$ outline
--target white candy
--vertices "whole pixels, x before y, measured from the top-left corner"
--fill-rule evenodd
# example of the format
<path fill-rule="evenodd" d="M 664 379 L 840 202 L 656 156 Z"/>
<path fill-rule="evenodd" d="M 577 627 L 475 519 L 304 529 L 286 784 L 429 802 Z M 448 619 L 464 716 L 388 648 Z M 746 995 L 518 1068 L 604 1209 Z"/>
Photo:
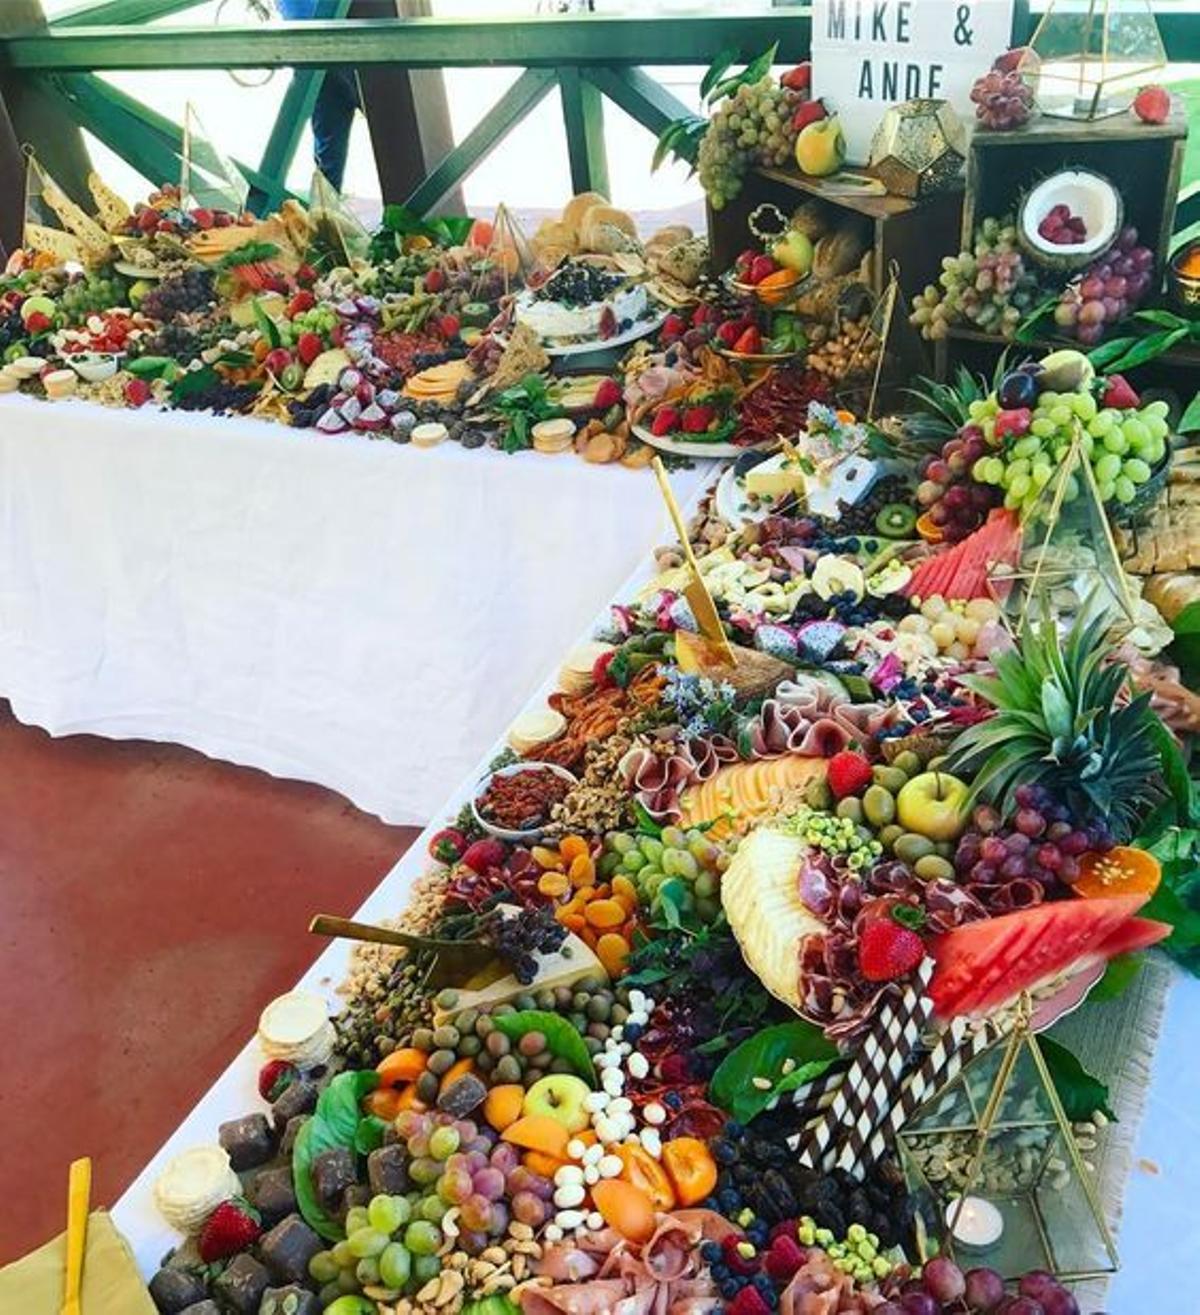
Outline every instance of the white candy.
<path fill-rule="evenodd" d="M 624 1029 L 622 1024 L 617 1024 L 611 1028 L 610 1035 L 611 1039 L 619 1042 L 622 1038 Z"/>
<path fill-rule="evenodd" d="M 563 1230 L 556 1224 L 552 1223 L 545 1226 L 543 1236 L 546 1241 L 553 1242 L 561 1241 L 563 1237 Z"/>
<path fill-rule="evenodd" d="M 623 1171 L 623 1162 L 618 1155 L 606 1154 L 599 1160 L 597 1167 L 601 1178 L 610 1178 L 618 1176 Z"/>
<path fill-rule="evenodd" d="M 622 1096 L 614 1099 L 607 1106 L 606 1113 L 611 1117 L 615 1115 L 630 1112 L 633 1108 L 633 1103 L 630 1098 Z"/>
<path fill-rule="evenodd" d="M 645 1012 L 638 1010 L 631 1012 L 627 1020 L 627 1025 L 633 1025 L 644 1026 L 648 1021 L 648 1016 Z"/>
<path fill-rule="evenodd" d="M 621 1134 L 617 1125 L 613 1121 L 602 1115 L 596 1119 L 593 1126 L 600 1143 L 608 1143 L 619 1140 Z"/>
<path fill-rule="evenodd" d="M 556 1186 L 577 1185 L 585 1180 L 583 1170 L 577 1165 L 562 1165 L 554 1175 L 554 1182 Z"/>
<path fill-rule="evenodd" d="M 584 1180 L 587 1185 L 591 1186 L 596 1184 L 600 1180 L 600 1175 L 597 1168 L 593 1165 L 588 1165 L 584 1171 Z"/>
<path fill-rule="evenodd" d="M 651 1125 L 660 1125 L 664 1123 L 667 1117 L 665 1108 L 660 1104 L 656 1102 L 650 1102 L 642 1111 L 644 1120 Z"/>
<path fill-rule="evenodd" d="M 568 1142 L 567 1148 L 567 1153 L 570 1158 L 578 1160 L 583 1159 L 588 1148 L 580 1139 L 573 1139 Z"/>
<path fill-rule="evenodd" d="M 585 1200 L 586 1190 L 582 1183 L 570 1183 L 563 1186 L 558 1187 L 554 1194 L 553 1199 L 555 1205 L 563 1210 L 579 1206 Z"/>
<path fill-rule="evenodd" d="M 640 1134 L 640 1140 L 643 1147 L 650 1155 L 657 1159 L 662 1155 L 662 1145 L 661 1136 L 655 1128 L 644 1128 Z"/>
<path fill-rule="evenodd" d="M 636 1011 L 645 1008 L 646 997 L 640 989 L 635 988 L 630 991 L 629 1000 L 631 1010 Z"/>
<path fill-rule="evenodd" d="M 603 1089 L 612 1096 L 619 1096 L 623 1091 L 625 1080 L 624 1076 L 619 1070 L 610 1068 L 604 1071 L 601 1081 Z"/>
<path fill-rule="evenodd" d="M 555 1224 L 565 1232 L 573 1231 L 581 1226 L 586 1218 L 585 1212 L 578 1209 L 565 1209 L 559 1211 L 555 1217 Z"/>
<path fill-rule="evenodd" d="M 643 1054 L 637 1052 L 630 1055 L 626 1066 L 630 1075 L 639 1080 L 645 1078 L 649 1072 L 649 1062 Z"/>
<path fill-rule="evenodd" d="M 648 1015 L 653 1012 L 656 1005 L 655 1001 L 652 997 L 644 996 L 644 1003 L 643 1007 Z"/>
<path fill-rule="evenodd" d="M 603 1149 L 595 1144 L 587 1147 L 582 1158 L 585 1165 L 593 1165 L 598 1164 L 603 1157 Z"/>
<path fill-rule="evenodd" d="M 599 1231 L 604 1225 L 604 1220 L 602 1215 L 598 1211 L 594 1211 L 588 1214 L 586 1221 L 588 1229 L 595 1231 Z"/>
<path fill-rule="evenodd" d="M 584 1107 L 590 1112 L 596 1113 L 604 1110 L 607 1106 L 609 1098 L 604 1092 L 591 1092 L 584 1098 Z"/>
<path fill-rule="evenodd" d="M 606 1070 L 619 1063 L 619 1054 L 614 1051 L 602 1053 L 594 1057 L 594 1065 L 597 1069 Z"/>
<path fill-rule="evenodd" d="M 632 1046 L 630 1043 L 622 1042 L 620 1044 L 620 1052 L 623 1057 L 630 1055 L 632 1051 Z"/>

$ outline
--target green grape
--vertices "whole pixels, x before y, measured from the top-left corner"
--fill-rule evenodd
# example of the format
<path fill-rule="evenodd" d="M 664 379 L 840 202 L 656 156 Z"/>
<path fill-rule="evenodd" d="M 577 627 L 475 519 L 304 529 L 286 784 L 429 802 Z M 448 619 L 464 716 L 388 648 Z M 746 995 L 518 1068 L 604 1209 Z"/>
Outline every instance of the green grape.
<path fill-rule="evenodd" d="M 439 1225 L 449 1207 L 447 1203 L 441 1200 L 437 1195 L 426 1197 L 417 1208 L 417 1218 Z"/>
<path fill-rule="evenodd" d="M 1089 393 L 1076 393 L 1070 397 L 1070 406 L 1074 413 L 1080 420 L 1087 422 L 1094 418 L 1098 412 L 1097 404 L 1093 395 Z"/>
<path fill-rule="evenodd" d="M 686 835 L 679 827 L 667 827 L 662 830 L 660 838 L 665 846 L 669 848 L 682 848 L 686 843 Z"/>
<path fill-rule="evenodd" d="M 1136 450 L 1143 448 L 1145 444 L 1149 442 L 1151 435 L 1145 424 L 1135 416 L 1128 418 L 1122 423 L 1121 430 L 1129 446 Z"/>
<path fill-rule="evenodd" d="M 1043 488 L 1050 482 L 1053 472 L 1052 467 L 1048 464 L 1035 464 L 1031 471 L 1031 477 L 1034 487 L 1039 490 Z"/>
<path fill-rule="evenodd" d="M 636 839 L 624 832 L 610 832 L 606 837 L 606 844 L 614 851 L 623 855 L 636 849 Z"/>
<path fill-rule="evenodd" d="M 1099 498 L 1102 503 L 1106 503 L 1112 500 L 1115 494 L 1115 483 L 1111 480 L 1101 480 L 1097 479 L 1097 489 Z"/>
<path fill-rule="evenodd" d="M 1169 413 L 1169 406 L 1168 402 L 1162 399 L 1155 399 L 1149 403 L 1142 409 L 1141 414 L 1143 419 L 1150 417 L 1161 419 L 1165 419 Z"/>
<path fill-rule="evenodd" d="M 1164 439 L 1160 438 L 1152 438 L 1141 454 L 1145 460 L 1152 465 L 1156 464 L 1165 456 L 1166 446 Z"/>
<path fill-rule="evenodd" d="M 1132 501 L 1136 494 L 1136 487 L 1130 479 L 1123 475 L 1115 481 L 1114 491 L 1116 498 L 1119 502 L 1126 504 Z"/>
<path fill-rule="evenodd" d="M 429 1138 L 429 1153 L 435 1160 L 442 1161 L 447 1159 L 458 1150 L 460 1142 L 460 1134 L 454 1126 L 442 1126 L 435 1129 Z"/>
<path fill-rule="evenodd" d="M 414 1253 L 412 1278 L 420 1285 L 435 1277 L 441 1272 L 442 1265 L 441 1260 L 436 1254 L 424 1254 Z"/>
<path fill-rule="evenodd" d="M 1011 451 L 1012 455 L 1017 458 L 1025 458 L 1032 457 L 1041 450 L 1041 442 L 1037 435 L 1027 435 L 1013 445 Z"/>
<path fill-rule="evenodd" d="M 1132 458 L 1125 461 L 1122 468 L 1122 474 L 1135 485 L 1145 483 L 1151 477 L 1151 468 L 1145 461 L 1137 458 Z"/>
<path fill-rule="evenodd" d="M 1027 474 L 1022 473 L 1016 476 L 1011 482 L 1009 486 L 1009 491 L 1016 499 L 1024 499 L 1033 486 L 1032 478 Z"/>
<path fill-rule="evenodd" d="M 398 1242 L 392 1242 L 381 1254 L 378 1261 L 381 1281 L 390 1289 L 401 1289 L 408 1283 L 412 1268 L 412 1257 L 406 1248 Z"/>
<path fill-rule="evenodd" d="M 1144 412 L 1141 418 L 1151 440 L 1158 439 L 1166 439 L 1169 429 L 1167 422 L 1158 414 L 1151 414 Z"/>
<path fill-rule="evenodd" d="M 347 1235 L 361 1228 L 370 1226 L 369 1214 L 367 1208 L 362 1206 L 355 1206 L 348 1211 L 345 1222 L 345 1227 Z"/>
<path fill-rule="evenodd" d="M 1063 482 L 1063 500 L 1069 502 L 1074 501 L 1079 495 L 1079 486 L 1077 478 L 1073 475 L 1069 475 Z"/>
<path fill-rule="evenodd" d="M 350 1250 L 347 1241 L 343 1240 L 335 1244 L 330 1254 L 335 1265 L 340 1269 L 352 1266 L 356 1262 L 356 1258 Z"/>
<path fill-rule="evenodd" d="M 1030 432 L 1040 438 L 1050 438 L 1055 432 L 1056 426 L 1047 416 L 1039 415 L 1032 420 L 1030 427 Z"/>
<path fill-rule="evenodd" d="M 320 1251 L 313 1255 L 309 1262 L 308 1271 L 311 1278 L 319 1284 L 324 1284 L 335 1280 L 341 1267 L 336 1261 L 332 1252 L 328 1251 Z"/>
<path fill-rule="evenodd" d="M 1103 446 L 1108 452 L 1123 455 L 1128 449 L 1128 440 L 1122 429 L 1115 429 L 1104 435 Z"/>
<path fill-rule="evenodd" d="M 1107 483 L 1114 481 L 1121 472 L 1122 466 L 1122 459 L 1117 453 L 1107 452 L 1095 462 L 1094 471 L 1098 482 Z"/>
<path fill-rule="evenodd" d="M 418 1257 L 434 1255 L 441 1243 L 441 1231 L 430 1220 L 416 1219 L 407 1226 L 404 1237 L 404 1245 L 413 1255 Z"/>
<path fill-rule="evenodd" d="M 701 872 L 694 883 L 694 891 L 699 901 L 703 901 L 716 895 L 718 888 L 717 878 L 713 874 L 706 872 Z"/>
<path fill-rule="evenodd" d="M 356 1230 L 348 1234 L 347 1241 L 351 1254 L 358 1259 L 376 1256 L 382 1252 L 387 1245 L 389 1240 L 387 1235 L 374 1228 L 368 1226 Z"/>
<path fill-rule="evenodd" d="M 1003 504 L 1006 509 L 1011 510 L 1016 510 L 1021 504 L 1022 498 L 1014 493 L 1010 488 L 1005 495 Z"/>
<path fill-rule="evenodd" d="M 633 849 L 625 854 L 622 860 L 621 866 L 623 870 L 632 873 L 637 873 L 644 866 L 645 858 L 639 849 Z"/>
<path fill-rule="evenodd" d="M 393 1234 L 406 1220 L 410 1212 L 407 1201 L 398 1196 L 376 1195 L 370 1202 L 367 1208 L 367 1213 L 370 1226 L 387 1235 Z M 438 1128 L 431 1138 L 431 1150 L 433 1139 L 441 1132 L 448 1131 L 456 1135 L 454 1128 Z"/>
<path fill-rule="evenodd" d="M 378 1260 L 372 1257 L 360 1259 L 355 1270 L 355 1275 L 359 1283 L 365 1287 L 377 1284 L 381 1278 Z"/>
<path fill-rule="evenodd" d="M 344 1296 L 348 1297 L 359 1292 L 359 1284 L 355 1267 L 341 1269 L 335 1284 Z"/>
<path fill-rule="evenodd" d="M 639 839 L 639 846 L 645 858 L 657 862 L 661 860 L 665 847 L 661 841 L 653 837 L 644 836 Z"/>

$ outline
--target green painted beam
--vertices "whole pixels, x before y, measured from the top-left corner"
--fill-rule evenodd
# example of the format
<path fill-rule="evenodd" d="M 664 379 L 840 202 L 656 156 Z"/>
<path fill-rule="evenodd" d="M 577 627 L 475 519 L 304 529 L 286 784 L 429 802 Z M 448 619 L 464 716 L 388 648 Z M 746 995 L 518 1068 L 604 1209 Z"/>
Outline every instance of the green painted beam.
<path fill-rule="evenodd" d="M 269 138 L 260 161 L 259 172 L 274 185 L 265 191 L 252 186 L 247 205 L 256 213 L 263 214 L 276 210 L 287 193 L 286 179 L 305 127 L 311 118 L 325 75 L 324 69 L 298 69 L 293 72 L 290 83 L 283 97 Z M 334 21 L 340 20 L 350 8 L 351 0 L 338 0 L 332 16 Z"/>
<path fill-rule="evenodd" d="M 147 28 L 89 27 L 27 34 L 0 42 L 0 64 L 19 69 L 108 71 L 117 69 L 242 68 L 396 64 L 410 68 L 501 66 L 555 68 L 567 65 L 705 65 L 722 49 L 733 46 L 753 55 L 779 40 L 781 63 L 803 58 L 808 53 L 811 22 L 807 8 L 797 8 L 783 21 L 778 10 L 735 17 L 700 15 L 685 18 L 580 16 L 544 16 L 536 20 L 476 19 L 349 20 L 333 24 L 305 22 L 268 25 Z"/>
<path fill-rule="evenodd" d="M 111 25 L 137 25 L 151 22 L 195 7 L 205 0 L 98 0 L 69 11 L 50 20 L 49 27 L 54 30 Z"/>
<path fill-rule="evenodd" d="M 478 164 L 547 94 L 556 83 L 555 75 L 548 70 L 526 69 L 459 144 L 446 154 L 425 180 L 405 200 L 404 204 L 420 215 L 427 213 L 458 183 L 462 181 Z"/>
<path fill-rule="evenodd" d="M 557 71 L 567 143 L 569 164 L 573 191 L 577 194 L 587 190 L 610 196 L 601 93 L 596 86 L 582 78 L 578 67 L 565 66 Z"/>
<path fill-rule="evenodd" d="M 685 103 L 639 68 L 614 68 L 594 67 L 586 70 L 584 77 L 640 124 L 657 137 L 670 122 L 694 112 Z"/>

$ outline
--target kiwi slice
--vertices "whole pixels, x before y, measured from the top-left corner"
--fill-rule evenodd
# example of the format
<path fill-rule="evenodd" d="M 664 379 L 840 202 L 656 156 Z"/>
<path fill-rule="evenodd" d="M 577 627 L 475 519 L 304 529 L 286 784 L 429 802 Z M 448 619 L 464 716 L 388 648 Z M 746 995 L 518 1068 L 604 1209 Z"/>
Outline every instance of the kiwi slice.
<path fill-rule="evenodd" d="M 883 536 L 893 538 L 904 538 L 912 532 L 916 524 L 917 516 L 916 510 L 902 503 L 888 503 L 881 508 L 875 519 L 875 529 Z"/>
<path fill-rule="evenodd" d="M 483 326 L 490 322 L 493 314 L 491 309 L 486 303 L 478 302 L 468 302 L 461 307 L 460 320 L 463 324 Z"/>

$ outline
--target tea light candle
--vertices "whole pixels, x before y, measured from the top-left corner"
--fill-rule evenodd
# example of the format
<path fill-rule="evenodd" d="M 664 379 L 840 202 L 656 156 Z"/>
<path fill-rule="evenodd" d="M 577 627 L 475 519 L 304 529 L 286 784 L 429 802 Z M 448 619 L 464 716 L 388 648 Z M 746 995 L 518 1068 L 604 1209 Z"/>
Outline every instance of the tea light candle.
<path fill-rule="evenodd" d="M 995 1245 L 1000 1239 L 1004 1230 L 1003 1218 L 999 1208 L 981 1197 L 969 1196 L 951 1202 L 946 1206 L 945 1215 L 946 1225 L 951 1231 L 954 1243 L 966 1250 L 985 1250 Z"/>

